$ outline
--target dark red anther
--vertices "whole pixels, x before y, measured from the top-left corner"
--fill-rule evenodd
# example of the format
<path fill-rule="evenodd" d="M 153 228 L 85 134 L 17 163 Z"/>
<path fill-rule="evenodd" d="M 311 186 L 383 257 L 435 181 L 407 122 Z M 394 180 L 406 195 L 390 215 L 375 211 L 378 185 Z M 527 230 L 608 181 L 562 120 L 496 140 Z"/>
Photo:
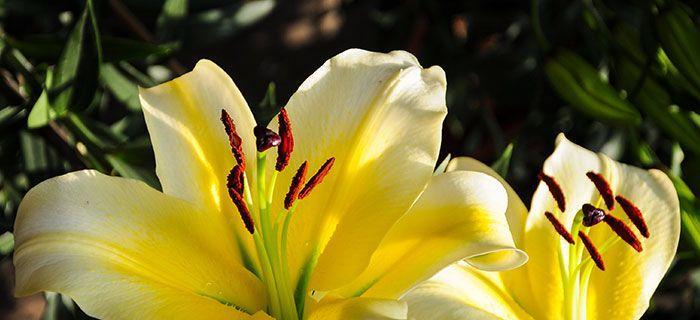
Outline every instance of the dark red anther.
<path fill-rule="evenodd" d="M 232 201 L 237 208 L 247 230 L 250 234 L 254 234 L 254 223 L 252 217 L 246 204 L 241 194 L 237 192 L 232 188 L 228 188 L 229 195 Z"/>
<path fill-rule="evenodd" d="M 243 194 L 244 186 L 244 172 L 240 165 L 237 165 L 232 168 L 227 177 L 227 188 L 233 188 L 238 194 Z"/>
<path fill-rule="evenodd" d="M 583 218 L 582 223 L 584 226 L 589 227 L 593 226 L 601 222 L 605 218 L 606 214 L 604 211 L 592 205 L 588 204 L 584 204 L 582 207 Z"/>
<path fill-rule="evenodd" d="M 575 243 L 573 237 L 569 231 L 566 228 L 552 213 L 547 211 L 545 215 L 550 222 L 553 226 L 557 233 L 563 237 L 568 243 L 573 244 Z"/>
<path fill-rule="evenodd" d="M 282 108 L 278 114 L 279 134 L 281 138 L 281 142 L 277 150 L 278 154 L 275 167 L 276 170 L 281 172 L 289 163 L 290 157 L 294 147 L 294 141 L 291 129 L 291 123 L 287 114 L 286 109 Z"/>
<path fill-rule="evenodd" d="M 289 209 L 297 198 L 302 187 L 305 182 L 308 165 L 308 161 L 305 161 L 299 168 L 292 179 L 289 190 L 285 197 L 284 201 L 284 205 L 285 209 Z"/>
<path fill-rule="evenodd" d="M 262 152 L 272 147 L 277 146 L 281 143 L 281 139 L 279 135 L 273 131 L 263 126 L 256 126 L 254 129 L 254 134 L 256 137 L 256 146 L 258 152 Z"/>
<path fill-rule="evenodd" d="M 605 265 L 603 259 L 601 255 L 591 240 L 588 235 L 581 231 L 579 231 L 578 234 L 583 243 L 590 255 L 592 259 L 596 265 L 600 270 L 605 271 Z"/>
<path fill-rule="evenodd" d="M 629 218 L 630 220 L 645 238 L 649 238 L 650 234 L 647 225 L 643 216 L 641 212 L 632 202 L 627 199 L 619 195 L 615 198 Z"/>
<path fill-rule="evenodd" d="M 566 205 L 565 199 L 564 195 L 560 186 L 553 177 L 547 175 L 543 172 L 538 173 L 538 178 L 546 184 L 550 192 L 557 203 L 559 209 L 563 212 L 565 211 Z"/>
<path fill-rule="evenodd" d="M 585 174 L 594 184 L 604 201 L 608 210 L 612 210 L 614 207 L 614 202 L 613 193 L 608 182 L 606 180 L 601 174 L 590 171 Z"/>
<path fill-rule="evenodd" d="M 304 187 L 300 192 L 298 198 L 302 199 L 309 195 L 309 194 L 317 185 L 321 183 L 323 179 L 328 173 L 334 164 L 335 157 L 329 158 L 309 180 Z"/>
<path fill-rule="evenodd" d="M 632 230 L 621 220 L 611 215 L 607 215 L 604 220 L 608 225 L 621 239 L 627 243 L 638 252 L 641 252 L 643 249 L 641 243 Z"/>
<path fill-rule="evenodd" d="M 237 133 L 235 126 L 232 119 L 225 109 L 222 109 L 221 114 L 221 120 L 223 124 L 229 140 L 229 144 L 234 157 L 243 170 L 245 170 L 246 163 L 245 162 L 245 158 L 242 147 L 242 140 Z"/>

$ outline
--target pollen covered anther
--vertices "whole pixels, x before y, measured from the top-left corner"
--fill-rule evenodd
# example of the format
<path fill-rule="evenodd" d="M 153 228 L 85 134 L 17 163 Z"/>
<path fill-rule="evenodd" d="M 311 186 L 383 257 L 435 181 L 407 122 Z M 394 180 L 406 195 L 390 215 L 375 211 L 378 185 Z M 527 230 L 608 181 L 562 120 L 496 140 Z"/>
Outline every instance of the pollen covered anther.
<path fill-rule="evenodd" d="M 304 187 L 300 192 L 298 198 L 302 199 L 309 195 L 312 190 L 319 184 L 321 183 L 323 179 L 328 173 L 334 164 L 335 159 L 336 158 L 332 157 L 328 159 L 324 163 L 319 169 L 309 180 Z"/>
<path fill-rule="evenodd" d="M 237 192 L 232 188 L 228 188 L 228 192 L 231 199 L 234 204 L 237 208 L 247 230 L 250 234 L 254 234 L 254 223 L 252 217 L 246 204 L 241 194 Z"/>
<path fill-rule="evenodd" d="M 629 218 L 630 220 L 645 238 L 649 238 L 650 234 L 647 225 L 643 216 L 641 212 L 632 202 L 627 199 L 619 195 L 615 198 Z"/>
<path fill-rule="evenodd" d="M 294 147 L 294 141 L 291 129 L 291 123 L 288 116 L 286 109 L 282 108 L 278 115 L 278 126 L 279 128 L 278 133 L 281 139 L 281 142 L 277 150 L 278 154 L 276 162 L 275 169 L 276 170 L 281 172 L 289 163 L 290 158 Z"/>
<path fill-rule="evenodd" d="M 279 135 L 273 131 L 263 126 L 256 126 L 254 129 L 254 134 L 256 138 L 256 146 L 258 152 L 263 152 L 272 147 L 280 145 L 281 139 Z"/>
<path fill-rule="evenodd" d="M 601 222 L 605 218 L 606 214 L 604 211 L 592 205 L 588 204 L 584 204 L 582 207 L 582 211 L 583 215 L 582 224 L 587 227 L 593 226 Z"/>
<path fill-rule="evenodd" d="M 638 252 L 641 252 L 643 249 L 641 243 L 637 237 L 631 229 L 621 220 L 611 215 L 607 215 L 604 220 L 608 225 L 621 239 L 627 243 Z"/>
<path fill-rule="evenodd" d="M 545 215 L 550 222 L 553 226 L 557 233 L 561 235 L 567 242 L 573 245 L 575 242 L 572 235 L 571 234 L 561 222 L 550 212 L 546 211 Z"/>
<path fill-rule="evenodd" d="M 603 259 L 601 255 L 591 240 L 588 235 L 579 230 L 578 235 L 581 240 L 589 253 L 592 259 L 596 265 L 600 270 L 605 271 L 605 265 Z"/>
<path fill-rule="evenodd" d="M 604 201 L 608 210 L 612 210 L 614 207 L 614 202 L 613 193 L 611 189 L 609 184 L 601 174 L 590 171 L 585 174 L 594 184 Z"/>
<path fill-rule="evenodd" d="M 238 194 L 243 194 L 244 186 L 244 172 L 239 164 L 232 168 L 227 177 L 227 188 L 233 188 Z"/>
<path fill-rule="evenodd" d="M 224 126 L 227 135 L 229 140 L 229 144 L 232 152 L 237 162 L 241 167 L 244 171 L 246 165 L 245 158 L 242 147 L 242 140 L 237 133 L 235 126 L 232 119 L 226 110 L 222 108 L 221 115 L 221 120 Z"/>
<path fill-rule="evenodd" d="M 284 201 L 284 205 L 285 209 L 289 209 L 293 205 L 294 201 L 298 198 L 300 190 L 305 182 L 308 166 L 308 161 L 305 161 L 299 168 L 293 177 L 290 186 L 289 190 L 285 197 Z"/>
<path fill-rule="evenodd" d="M 538 173 L 538 178 L 546 184 L 549 190 L 556 202 L 560 211 L 564 212 L 566 208 L 566 203 L 564 195 L 560 186 L 553 177 L 547 175 L 543 172 Z"/>

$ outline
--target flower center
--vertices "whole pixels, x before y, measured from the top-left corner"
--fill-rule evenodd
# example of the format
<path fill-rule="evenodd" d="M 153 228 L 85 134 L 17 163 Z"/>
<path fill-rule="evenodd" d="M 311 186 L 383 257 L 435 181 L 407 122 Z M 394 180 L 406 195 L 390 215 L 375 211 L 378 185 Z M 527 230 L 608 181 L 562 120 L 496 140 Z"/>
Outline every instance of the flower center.
<path fill-rule="evenodd" d="M 256 173 L 251 177 L 247 177 L 245 156 L 242 147 L 242 141 L 231 118 L 226 111 L 222 110 L 221 120 L 228 136 L 232 153 L 237 163 L 228 174 L 226 186 L 231 199 L 237 209 L 246 228 L 253 238 L 259 264 L 261 270 L 253 270 L 267 287 L 269 307 L 268 313 L 278 319 L 286 319 L 297 320 L 303 318 L 309 275 L 302 275 L 298 283 L 292 283 L 288 265 L 287 243 L 290 221 L 300 200 L 308 196 L 315 187 L 319 185 L 332 168 L 335 158 L 329 158 L 307 182 L 308 161 L 303 162 L 291 180 L 289 190 L 284 199 L 284 210 L 276 215 L 277 219 L 272 219 L 272 200 L 278 173 L 284 170 L 289 163 L 294 144 L 290 121 L 285 108 L 278 114 L 279 134 L 259 125 L 254 131 L 257 149 L 256 160 Z M 274 170 L 268 179 L 266 171 L 267 153 L 272 147 L 277 147 L 277 156 Z M 254 199 L 250 181 L 254 182 L 258 196 Z M 258 208 L 253 212 L 248 208 Z M 312 270 L 312 266 L 304 271 Z"/>
<path fill-rule="evenodd" d="M 634 231 L 623 221 L 612 214 L 616 202 L 642 236 L 649 238 L 649 231 L 641 211 L 629 200 L 621 195 L 615 196 L 603 175 L 593 172 L 585 174 L 598 191 L 599 196 L 595 204 L 591 203 L 583 204 L 581 208 L 575 215 L 570 228 L 561 223 L 558 218 L 565 210 L 565 196 L 560 186 L 553 177 L 541 172 L 539 177 L 547 186 L 558 207 L 553 212 L 545 212 L 545 216 L 550 222 L 555 230 L 566 242 L 559 241 L 558 259 L 565 303 L 562 315 L 564 319 L 586 319 L 586 302 L 590 278 L 593 268 L 597 267 L 600 271 L 605 271 L 605 264 L 603 256 L 612 246 L 622 241 L 640 253 L 643 249 L 642 244 Z M 589 236 L 590 230 L 599 226 L 602 221 L 611 230 L 599 249 Z M 573 235 L 577 235 L 580 241 L 576 241 Z M 589 253 L 586 257 L 583 253 L 584 249 Z M 604 203 L 605 209 L 601 207 Z"/>

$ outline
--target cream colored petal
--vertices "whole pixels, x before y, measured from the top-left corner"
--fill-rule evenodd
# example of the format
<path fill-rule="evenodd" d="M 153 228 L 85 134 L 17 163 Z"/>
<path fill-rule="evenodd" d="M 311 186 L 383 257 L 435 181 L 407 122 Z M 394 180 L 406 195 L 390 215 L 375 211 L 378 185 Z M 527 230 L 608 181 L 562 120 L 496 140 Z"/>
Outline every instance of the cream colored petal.
<path fill-rule="evenodd" d="M 558 211 L 556 203 L 545 184 L 541 181 L 533 196 L 527 220 L 522 249 L 529 255 L 530 259 L 526 265 L 527 273 L 527 278 L 531 285 L 532 292 L 515 292 L 521 304 L 537 318 L 550 319 L 561 316 L 564 299 L 557 254 L 560 243 L 566 243 L 556 232 L 544 215 L 545 210 L 554 213 L 561 222 L 570 229 L 574 216 L 584 203 L 588 203 L 599 197 L 594 186 L 586 176 L 586 172 L 591 171 L 605 173 L 611 170 L 604 168 L 599 155 L 570 142 L 562 133 L 557 137 L 555 150 L 544 163 L 543 171 L 558 182 L 566 198 L 566 211 L 562 213 Z M 520 282 L 517 276 L 511 277 L 505 277 L 506 281 Z M 568 258 L 568 250 L 564 250 L 565 262 Z M 546 296 L 546 299 L 537 298 Z"/>
<path fill-rule="evenodd" d="M 376 247 L 389 229 L 406 211 L 419 195 L 430 177 L 436 162 L 441 138 L 441 126 L 446 112 L 445 101 L 445 74 L 439 67 L 423 69 L 411 54 L 398 51 L 386 54 L 353 49 L 344 52 L 329 60 L 307 79 L 291 98 L 287 106 L 297 147 L 292 155 L 290 168 L 279 177 L 276 194 L 285 194 L 295 169 L 305 160 L 309 160 L 311 171 L 320 166 L 327 158 L 336 157 L 335 165 L 322 184 L 300 203 L 292 221 L 289 251 L 292 271 L 301 270 L 315 253 L 320 255 L 312 280 L 312 289 L 325 291 L 345 284 L 363 271 Z M 298 272 L 292 279 L 300 279 Z"/>
<path fill-rule="evenodd" d="M 243 147 L 248 159 L 247 164 L 249 176 L 254 170 L 255 148 L 252 130 L 256 124 L 250 109 L 236 86 L 228 75 L 213 62 L 206 60 L 200 60 L 192 71 L 173 80 L 148 89 L 140 88 L 140 99 L 156 159 L 156 171 L 164 193 L 186 200 L 212 213 L 211 219 L 216 219 L 222 223 L 232 224 L 239 233 L 240 241 L 250 249 L 252 242 L 229 199 L 225 186 L 226 178 L 235 161 L 231 154 L 226 133 L 220 120 L 221 110 L 226 109 L 231 116 L 243 141 Z"/>
<path fill-rule="evenodd" d="M 95 171 L 79 171 L 45 181 L 29 191 L 20 205 L 15 224 L 16 249 L 14 256 L 16 275 L 16 294 L 22 296 L 41 291 L 56 291 L 70 296 L 91 316 L 110 319 L 241 319 L 249 317 L 243 310 L 253 313 L 266 307 L 266 292 L 261 282 L 241 265 L 236 256 L 234 234 L 224 225 L 220 224 L 206 212 L 182 200 L 167 196 L 138 181 L 106 176 Z"/>
<path fill-rule="evenodd" d="M 611 183 L 616 195 L 621 195 L 633 202 L 641 211 L 649 228 L 650 238 L 644 238 L 634 229 L 645 250 L 638 253 L 625 243 L 620 242 L 602 254 L 606 264 L 606 271 L 593 270 L 591 276 L 591 285 L 588 291 L 588 319 L 639 319 L 648 307 L 650 298 L 669 268 L 675 255 L 680 233 L 680 213 L 677 193 L 668 177 L 663 172 L 656 170 L 648 171 L 618 163 L 613 163 L 615 181 Z M 607 227 L 591 229 L 591 236 L 594 242 L 601 244 L 607 239 L 614 236 Z M 629 226 L 634 227 L 618 204 L 612 214 L 626 221 Z"/>
<path fill-rule="evenodd" d="M 516 246 L 520 247 L 521 239 L 525 226 L 525 222 L 528 212 L 527 208 L 520 198 L 510 185 L 501 176 L 488 166 L 477 160 L 469 157 L 458 157 L 453 159 L 448 163 L 447 172 L 456 171 L 474 171 L 481 172 L 493 177 L 501 183 L 506 190 L 508 197 L 507 201 L 508 205 L 506 216 Z"/>
<path fill-rule="evenodd" d="M 515 248 L 504 213 L 507 206 L 507 194 L 499 181 L 485 174 L 478 172 L 456 171 L 434 176 L 417 202 L 394 226 L 380 245 L 369 266 L 355 281 L 337 291 L 339 295 L 384 298 L 398 298 L 416 284 L 427 279 L 452 263 L 462 259 L 483 270 L 504 270 L 518 267 L 527 261 L 527 255 Z"/>
<path fill-rule="evenodd" d="M 508 196 L 508 207 L 506 215 L 510 229 L 513 235 L 513 239 L 517 248 L 524 248 L 524 242 L 523 235 L 525 231 L 525 223 L 528 213 L 527 207 L 508 183 L 490 167 L 472 158 L 464 157 L 460 157 L 452 160 L 447 169 L 448 171 L 471 170 L 485 173 L 497 179 L 506 189 Z M 522 267 L 500 272 L 500 276 L 503 282 L 507 284 L 504 290 L 513 296 L 524 297 L 529 297 L 534 296 L 531 287 L 533 284 L 530 280 L 528 274 L 527 264 Z"/>
<path fill-rule="evenodd" d="M 314 306 L 313 306 L 307 320 L 337 320 L 354 319 L 377 320 L 395 320 L 406 319 L 406 304 L 395 300 L 385 299 L 377 299 L 361 297 L 345 299 L 326 298 Z"/>
<path fill-rule="evenodd" d="M 455 264 L 445 269 L 429 280 L 422 283 L 408 293 L 402 300 L 408 304 L 408 315 L 410 320 L 461 320 L 465 319 L 476 320 L 521 319 L 533 319 L 508 293 L 499 277 L 499 273 L 480 271 L 470 266 Z"/>

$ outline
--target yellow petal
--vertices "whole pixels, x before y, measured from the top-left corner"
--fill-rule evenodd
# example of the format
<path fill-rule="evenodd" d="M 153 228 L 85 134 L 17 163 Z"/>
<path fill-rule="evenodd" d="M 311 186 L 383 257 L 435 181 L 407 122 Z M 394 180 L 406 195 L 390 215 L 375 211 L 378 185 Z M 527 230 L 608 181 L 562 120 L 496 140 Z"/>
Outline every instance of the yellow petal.
<path fill-rule="evenodd" d="M 533 319 L 507 292 L 497 273 L 480 271 L 470 266 L 455 264 L 445 269 L 429 280 L 422 283 L 412 290 L 401 300 L 407 302 L 409 319 L 422 320 L 460 320 L 467 319 L 486 320 L 509 319 Z"/>
<path fill-rule="evenodd" d="M 506 216 L 515 244 L 519 247 L 522 240 L 522 235 L 524 231 L 525 222 L 528 212 L 527 208 L 512 187 L 501 176 L 488 166 L 477 160 L 469 157 L 457 157 L 450 161 L 447 168 L 447 172 L 456 171 L 474 171 L 481 172 L 493 177 L 501 183 L 506 190 L 508 197 L 507 201 L 508 205 Z"/>
<path fill-rule="evenodd" d="M 379 320 L 393 320 L 406 319 L 406 304 L 395 300 L 385 299 L 377 299 L 361 297 L 346 299 L 338 299 L 326 298 L 316 305 L 312 306 L 312 310 L 309 315 L 308 320 L 335 320 L 356 319 Z"/>
<path fill-rule="evenodd" d="M 229 76 L 214 63 L 207 60 L 200 60 L 192 71 L 173 80 L 148 89 L 140 88 L 140 97 L 145 119 L 153 146 L 156 162 L 156 171 L 164 193 L 186 200 L 213 214 L 210 218 L 234 226 L 239 232 L 241 241 L 252 253 L 251 240 L 229 199 L 225 186 L 227 176 L 235 161 L 231 154 L 227 136 L 220 120 L 221 110 L 226 109 L 230 114 L 243 141 L 243 147 L 248 159 L 247 164 L 249 176 L 254 171 L 255 145 L 252 131 L 255 125 L 255 120 L 242 95 Z"/>
<path fill-rule="evenodd" d="M 40 291 L 56 291 L 70 296 L 91 316 L 110 319 L 190 319 L 195 318 L 218 319 L 241 319 L 266 307 L 265 289 L 258 279 L 241 265 L 236 258 L 234 234 L 227 227 L 210 218 L 210 214 L 182 200 L 167 196 L 138 181 L 121 178 L 109 177 L 94 171 L 79 171 L 45 181 L 29 191 L 20 205 L 15 225 L 16 250 L 14 256 L 17 295 L 27 295 Z"/>
<path fill-rule="evenodd" d="M 515 248 L 504 213 L 507 206 L 507 194 L 499 181 L 485 174 L 478 172 L 456 171 L 434 176 L 419 199 L 409 212 L 400 219 L 382 242 L 365 272 L 348 286 L 337 291 L 344 296 L 362 296 L 382 298 L 398 298 L 417 283 L 427 279 L 453 262 L 463 259 L 482 270 L 504 270 L 518 267 L 527 261 L 527 254 Z"/>
<path fill-rule="evenodd" d="M 300 203 L 291 224 L 289 249 L 291 270 L 302 270 L 313 254 L 320 254 L 317 267 L 313 275 L 311 288 L 319 290 L 333 289 L 346 283 L 358 275 L 367 265 L 373 251 L 389 229 L 417 198 L 429 179 L 437 159 L 441 137 L 441 125 L 445 115 L 445 74 L 439 67 L 423 69 L 412 55 L 406 52 L 376 53 L 353 49 L 344 52 L 328 61 L 306 80 L 291 98 L 287 106 L 295 139 L 295 151 L 292 155 L 290 168 L 297 168 L 304 160 L 309 160 L 311 168 L 318 168 L 327 158 L 336 157 L 335 165 L 322 184 Z M 285 194 L 293 173 L 293 169 L 284 172 L 280 177 L 276 194 Z M 297 272 L 292 279 L 300 278 Z"/>
<path fill-rule="evenodd" d="M 447 167 L 447 171 L 470 170 L 481 172 L 490 175 L 499 181 L 504 187 L 508 195 L 508 208 L 506 213 L 506 217 L 517 248 L 524 248 L 524 242 L 523 235 L 525 231 L 525 222 L 527 218 L 528 212 L 527 208 L 517 194 L 507 182 L 491 168 L 475 159 L 466 157 L 459 157 L 452 160 Z M 530 281 L 528 275 L 527 263 L 524 266 L 510 270 L 500 272 L 499 276 L 506 285 L 504 290 L 513 296 L 520 297 L 530 297 L 533 295 L 531 287 L 533 285 Z"/>
<path fill-rule="evenodd" d="M 680 212 L 677 194 L 670 180 L 663 172 L 656 170 L 648 171 L 614 162 L 612 176 L 617 178 L 610 183 L 614 193 L 625 197 L 640 209 L 649 228 L 650 238 L 646 239 L 636 232 L 644 249 L 640 254 L 621 241 L 602 254 L 606 264 L 606 271 L 602 272 L 594 268 L 591 276 L 591 285 L 588 291 L 588 299 L 587 310 L 589 319 L 639 319 L 648 307 L 650 298 L 670 266 L 675 255 L 680 235 Z M 614 235 L 606 228 L 592 228 L 591 233 L 593 241 L 600 244 L 606 239 Z M 623 219 L 630 227 L 635 228 L 618 204 L 612 214 Z"/>

